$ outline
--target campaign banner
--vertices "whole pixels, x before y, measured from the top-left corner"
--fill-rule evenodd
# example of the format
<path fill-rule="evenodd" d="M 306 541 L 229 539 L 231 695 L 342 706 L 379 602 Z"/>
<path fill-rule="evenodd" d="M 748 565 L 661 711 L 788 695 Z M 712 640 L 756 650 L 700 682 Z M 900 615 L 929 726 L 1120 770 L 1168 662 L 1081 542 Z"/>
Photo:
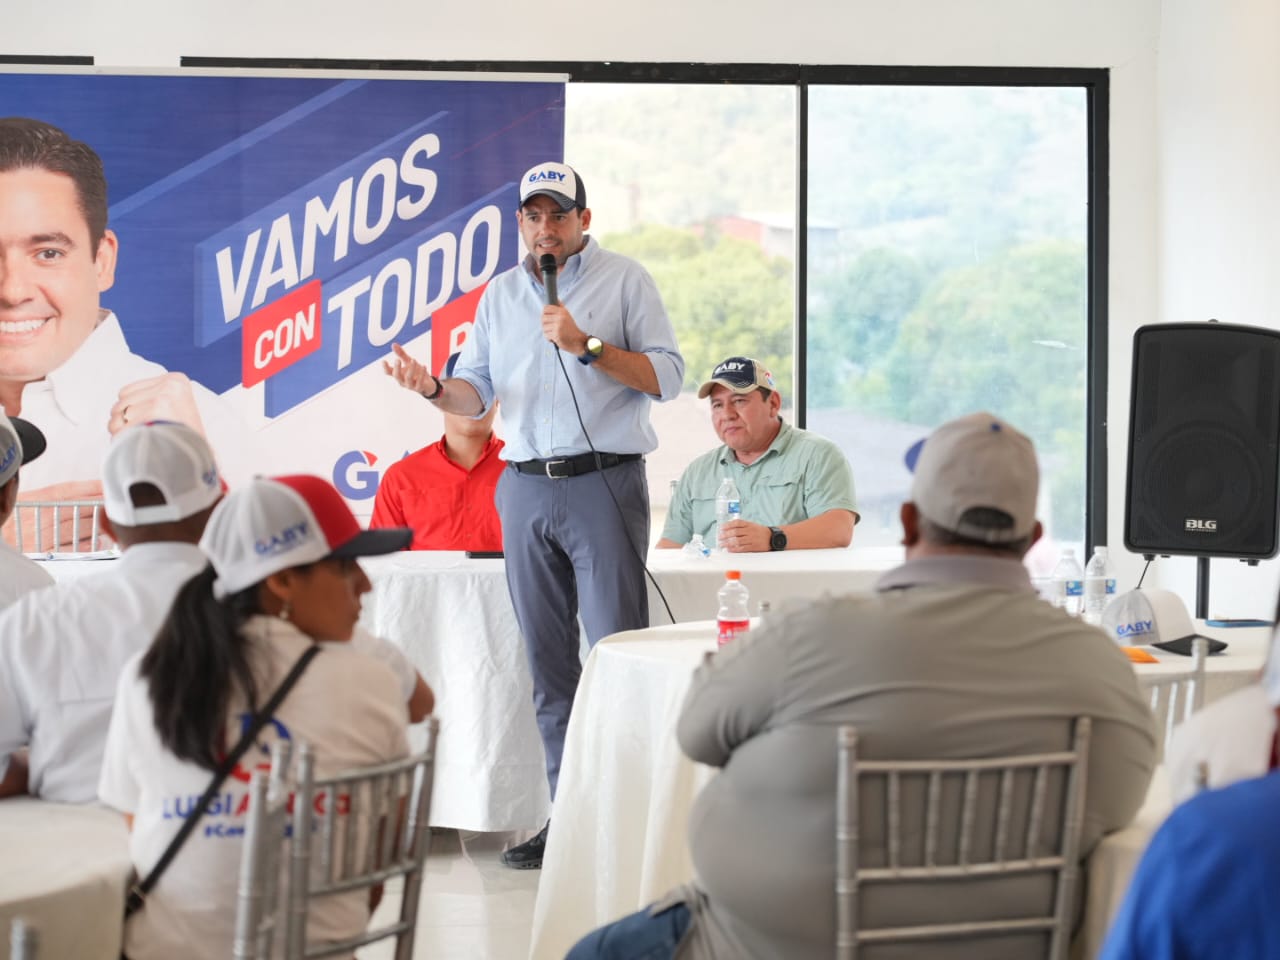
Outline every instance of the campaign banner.
<path fill-rule="evenodd" d="M 516 218 L 519 174 L 535 163 L 563 157 L 563 78 L 498 79 L 424 75 L 207 72 L 174 74 L 0 73 L 0 117 L 27 117 L 48 123 L 89 146 L 101 159 L 108 186 L 107 226 L 118 242 L 113 280 L 99 293 L 99 308 L 117 319 L 131 363 L 139 358 L 191 377 L 204 419 L 223 421 L 204 393 L 213 394 L 245 430 L 239 440 L 207 432 L 229 477 L 278 472 L 312 472 L 331 477 L 368 514 L 382 465 L 439 438 L 439 416 L 419 399 L 396 387 L 380 368 L 397 341 L 438 372 L 465 337 L 484 286 L 521 254 Z M 0 304 L 0 379 L 13 375 L 4 358 L 11 341 L 35 321 L 18 312 L 8 327 Z M 82 450 L 76 469 L 71 454 L 52 456 L 63 472 L 96 473 L 95 450 Z M 60 440 L 56 417 L 47 418 L 51 451 Z M 47 378 L 55 391 L 72 391 L 53 374 Z"/>

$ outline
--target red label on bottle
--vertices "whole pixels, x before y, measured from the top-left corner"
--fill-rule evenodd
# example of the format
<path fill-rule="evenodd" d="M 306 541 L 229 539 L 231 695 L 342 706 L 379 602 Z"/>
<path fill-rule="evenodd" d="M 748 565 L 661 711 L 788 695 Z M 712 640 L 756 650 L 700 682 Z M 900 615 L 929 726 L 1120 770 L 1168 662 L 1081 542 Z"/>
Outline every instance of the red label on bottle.
<path fill-rule="evenodd" d="M 722 646 L 731 641 L 740 634 L 747 632 L 749 625 L 749 619 L 730 620 L 718 619 L 718 645 Z"/>

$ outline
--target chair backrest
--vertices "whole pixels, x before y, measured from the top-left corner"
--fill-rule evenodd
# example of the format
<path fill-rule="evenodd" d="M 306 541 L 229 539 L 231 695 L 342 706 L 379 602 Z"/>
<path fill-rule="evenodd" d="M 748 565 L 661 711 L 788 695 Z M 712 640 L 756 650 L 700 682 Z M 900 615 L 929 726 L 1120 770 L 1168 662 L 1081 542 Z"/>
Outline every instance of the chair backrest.
<path fill-rule="evenodd" d="M 18 500 L 13 515 L 14 547 L 22 553 L 65 552 L 89 552 L 108 548 L 110 544 L 101 525 L 103 501 L 99 499 L 54 501 Z"/>
<path fill-rule="evenodd" d="M 323 779 L 315 776 L 315 757 L 309 745 L 302 744 L 299 750 L 288 882 L 287 886 L 286 960 L 348 955 L 360 945 L 395 937 L 394 960 L 411 960 L 424 867 L 430 839 L 428 822 L 438 721 L 433 717 L 427 719 L 427 740 L 424 752 L 400 761 L 354 770 Z M 356 890 L 369 890 L 397 877 L 403 878 L 403 897 L 395 920 L 338 943 L 306 943 L 307 916 L 315 900 Z"/>
<path fill-rule="evenodd" d="M 1157 747 L 1161 758 L 1174 727 L 1189 717 L 1203 705 L 1205 693 L 1205 673 L 1209 642 L 1201 636 L 1193 640 L 1190 667 L 1175 673 L 1138 673 L 1139 684 L 1146 694 L 1157 722 Z"/>
<path fill-rule="evenodd" d="M 287 831 L 290 792 L 286 780 L 290 750 L 290 741 L 278 741 L 273 745 L 270 771 L 255 770 L 250 787 L 249 812 L 241 858 L 237 895 L 237 908 L 233 960 L 257 960 L 271 957 L 274 942 L 284 942 L 279 884 L 282 857 Z"/>
<path fill-rule="evenodd" d="M 38 932 L 20 916 L 13 919 L 10 930 L 10 947 L 9 952 L 10 960 L 37 960 L 39 943 Z"/>
<path fill-rule="evenodd" d="M 1090 718 L 1074 719 L 1071 749 L 1049 753 L 968 760 L 865 760 L 858 757 L 858 734 L 852 726 L 839 728 L 836 835 L 837 960 L 855 960 L 862 945 L 890 942 L 912 943 L 1038 933 L 1047 937 L 1049 960 L 1065 958 L 1079 867 L 1079 846 L 1083 820 Z M 968 920 L 867 928 L 860 918 L 860 893 L 870 886 L 1007 877 L 1027 879 L 1033 875 L 1047 876 L 1054 882 L 1051 909 L 1038 916 L 1020 912 L 1016 918 Z M 860 842 L 866 834 L 883 838 L 884 865 L 864 865 Z M 883 797 L 883 823 L 860 807 L 863 796 Z M 910 791 L 919 801 L 918 817 L 910 813 L 903 797 Z"/>

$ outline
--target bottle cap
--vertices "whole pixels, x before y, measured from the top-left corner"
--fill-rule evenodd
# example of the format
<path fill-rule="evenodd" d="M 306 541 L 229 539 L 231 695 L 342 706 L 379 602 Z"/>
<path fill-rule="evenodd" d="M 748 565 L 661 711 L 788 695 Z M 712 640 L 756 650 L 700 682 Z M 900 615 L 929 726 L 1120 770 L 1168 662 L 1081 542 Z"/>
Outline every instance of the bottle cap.
<path fill-rule="evenodd" d="M 726 572 L 726 578 L 730 580 L 740 580 L 741 575 L 740 571 L 736 570 L 730 570 Z"/>

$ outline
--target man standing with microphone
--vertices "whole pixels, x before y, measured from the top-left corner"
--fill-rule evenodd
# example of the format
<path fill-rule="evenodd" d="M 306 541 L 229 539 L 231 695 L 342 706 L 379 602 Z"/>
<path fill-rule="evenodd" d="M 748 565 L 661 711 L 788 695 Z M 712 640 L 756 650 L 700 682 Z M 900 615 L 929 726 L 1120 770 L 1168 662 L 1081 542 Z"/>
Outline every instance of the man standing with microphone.
<path fill-rule="evenodd" d="M 545 161 L 528 170 L 521 179 L 517 220 L 527 253 L 521 263 L 491 280 L 478 305 L 476 318 L 452 377 L 440 381 L 396 344 L 386 372 L 446 412 L 479 418 L 498 399 L 503 403 L 507 466 L 497 486 L 496 501 L 502 522 L 508 585 L 532 673 L 535 705 L 553 801 L 567 724 L 580 672 L 578 613 L 590 644 L 614 632 L 648 626 L 648 607 L 643 561 L 649 542 L 648 495 L 643 456 L 658 446 L 649 416 L 650 403 L 674 399 L 683 385 L 684 362 L 656 285 L 641 264 L 603 249 L 586 233 L 592 220 L 581 178 L 566 164 Z M 534 838 L 503 853 L 503 863 L 516 868 L 540 868 L 547 834 L 546 826 Z"/>

